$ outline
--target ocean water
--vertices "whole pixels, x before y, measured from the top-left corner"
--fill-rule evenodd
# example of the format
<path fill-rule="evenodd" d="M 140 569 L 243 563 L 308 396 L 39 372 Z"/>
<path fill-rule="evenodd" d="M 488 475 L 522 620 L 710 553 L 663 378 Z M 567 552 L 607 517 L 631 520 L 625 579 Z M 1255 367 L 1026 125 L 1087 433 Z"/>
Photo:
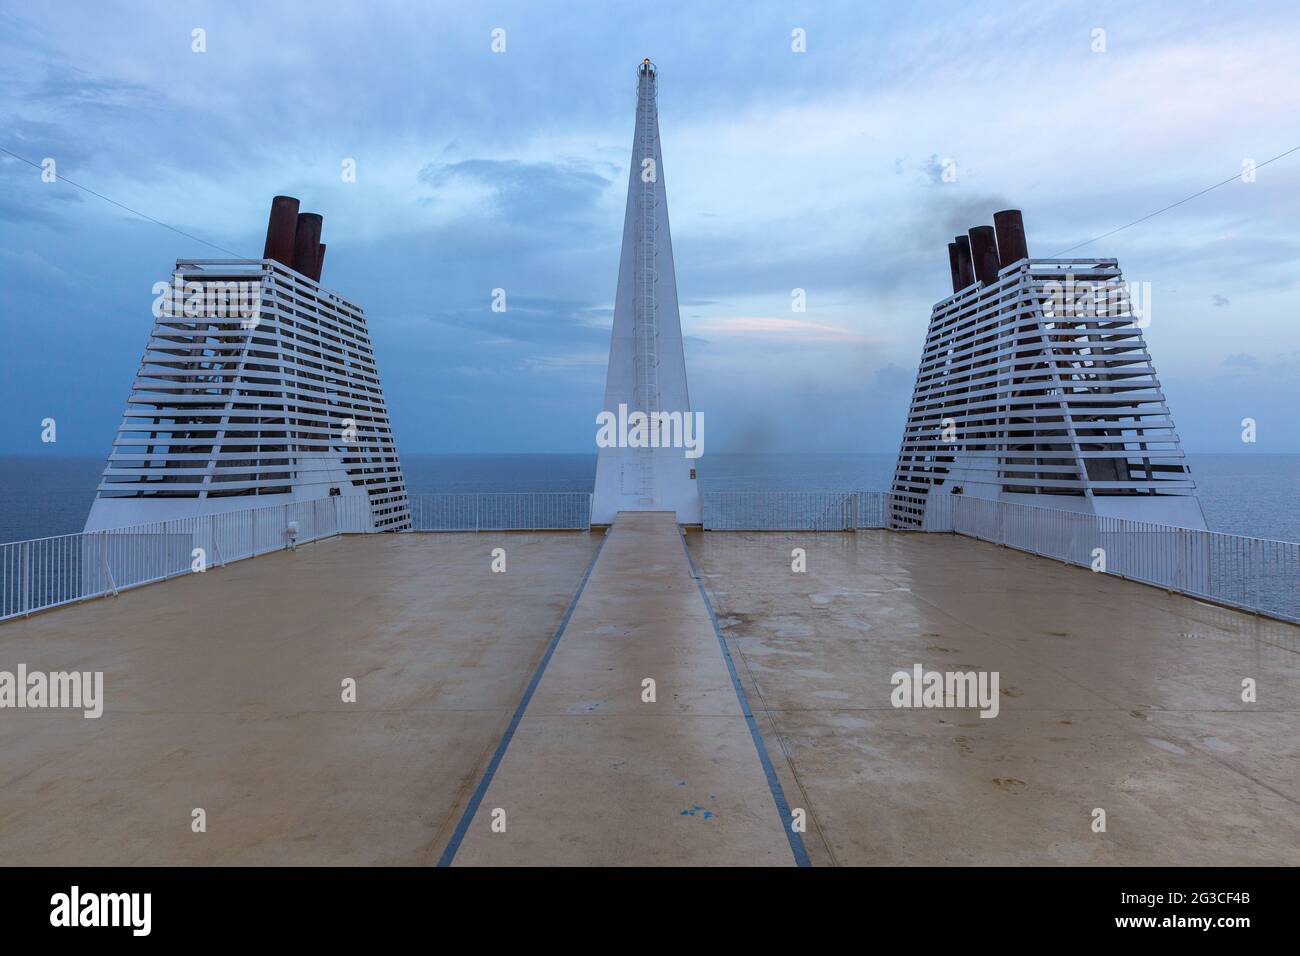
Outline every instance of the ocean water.
<path fill-rule="evenodd" d="M 1193 454 L 1189 458 L 1209 527 L 1216 531 L 1298 542 L 1300 537 L 1300 454 Z M 80 532 L 103 467 L 102 457 L 50 456 L 0 456 L 0 542 Z M 596 461 L 595 454 L 518 455 L 449 455 L 407 454 L 401 457 L 410 492 L 447 492 L 592 491 Z M 896 456 L 892 454 L 711 455 L 700 458 L 698 468 L 702 490 L 788 490 L 819 491 L 888 489 Z"/>

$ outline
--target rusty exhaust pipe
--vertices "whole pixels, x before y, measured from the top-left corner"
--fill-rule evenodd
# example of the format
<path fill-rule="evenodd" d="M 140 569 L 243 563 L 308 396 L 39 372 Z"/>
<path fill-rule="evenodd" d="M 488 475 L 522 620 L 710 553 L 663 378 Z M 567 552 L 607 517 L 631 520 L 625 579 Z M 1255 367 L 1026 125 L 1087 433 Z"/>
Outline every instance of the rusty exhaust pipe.
<path fill-rule="evenodd" d="M 976 278 L 984 285 L 990 285 L 997 281 L 999 261 L 994 227 L 986 225 L 971 227 L 968 233 L 970 244 L 971 256 Z"/>
<path fill-rule="evenodd" d="M 312 278 L 319 282 L 323 269 L 323 263 L 327 244 L 321 243 L 318 248 L 318 252 L 316 264 L 315 273 Z"/>
<path fill-rule="evenodd" d="M 955 237 L 954 243 L 957 248 L 959 289 L 964 289 L 974 283 L 975 277 L 972 262 L 970 241 L 967 235 Z"/>
<path fill-rule="evenodd" d="M 1028 257 L 1027 244 L 1021 210 L 1010 209 L 994 213 L 994 224 L 1000 264 L 1003 268 Z"/>
<path fill-rule="evenodd" d="M 951 278 L 954 293 L 959 292 L 962 287 L 961 283 L 960 253 L 956 242 L 949 242 L 948 247 L 950 264 Z"/>
<path fill-rule="evenodd" d="M 293 268 L 295 245 L 300 203 L 297 198 L 281 195 L 273 197 L 264 249 L 263 258 L 277 261 L 289 268 Z"/>
<path fill-rule="evenodd" d="M 313 280 L 319 275 L 318 262 L 320 240 L 323 223 L 323 218 L 320 214 L 308 213 L 300 213 L 297 218 L 297 229 L 294 246 L 293 264 L 292 269 Z"/>

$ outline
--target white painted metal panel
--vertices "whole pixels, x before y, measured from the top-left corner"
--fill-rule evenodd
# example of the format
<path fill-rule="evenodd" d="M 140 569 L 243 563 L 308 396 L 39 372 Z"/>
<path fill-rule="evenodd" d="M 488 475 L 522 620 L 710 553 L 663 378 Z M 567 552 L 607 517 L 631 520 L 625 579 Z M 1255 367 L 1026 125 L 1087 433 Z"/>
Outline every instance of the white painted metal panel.
<path fill-rule="evenodd" d="M 937 303 L 932 313 L 894 477 L 891 527 L 932 529 L 929 512 L 937 496 L 954 494 L 1199 529 L 1206 525 L 1174 424 L 1115 259 L 1025 260 L 1004 268 L 995 282 L 985 287 L 978 282 Z M 1117 308 L 1063 308 L 1062 288 L 1078 288 L 1084 283 L 1097 292 L 1113 293 Z"/>
<path fill-rule="evenodd" d="M 639 71 L 637 114 L 603 410 L 617 414 L 620 404 L 630 411 L 691 413 L 683 346 L 657 116 L 656 72 L 652 64 Z M 619 511 L 634 510 L 674 511 L 681 523 L 697 524 L 702 520 L 700 496 L 692 470 L 698 460 L 686 458 L 684 448 L 645 448 L 613 447 L 599 449 L 592 517 L 593 523 L 611 524 Z M 653 161 L 653 181 L 644 180 L 645 160 Z"/>
<path fill-rule="evenodd" d="M 203 304 L 190 310 L 188 291 L 157 316 L 85 528 L 89 531 L 276 504 L 342 497 L 368 500 L 375 528 L 397 530 L 411 526 L 406 490 L 363 309 L 274 260 L 178 260 L 174 274 L 177 287 L 204 291 Z M 255 291 L 242 310 L 227 309 L 219 294 L 233 282 Z"/>

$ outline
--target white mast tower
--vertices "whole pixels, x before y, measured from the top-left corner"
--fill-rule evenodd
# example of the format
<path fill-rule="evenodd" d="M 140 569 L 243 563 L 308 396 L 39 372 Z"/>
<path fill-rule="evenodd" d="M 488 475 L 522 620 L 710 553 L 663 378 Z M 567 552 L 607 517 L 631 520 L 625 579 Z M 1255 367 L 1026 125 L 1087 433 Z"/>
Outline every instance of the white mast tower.
<path fill-rule="evenodd" d="M 656 66 L 647 58 L 638 67 L 638 104 L 603 409 L 617 417 L 623 405 L 629 414 L 639 411 L 647 416 L 679 414 L 684 423 L 691 419 L 657 115 Z M 611 524 L 619 511 L 674 511 L 682 524 L 699 524 L 702 518 L 694 458 L 687 458 L 682 447 L 612 447 L 599 448 L 592 516 L 593 524 Z"/>

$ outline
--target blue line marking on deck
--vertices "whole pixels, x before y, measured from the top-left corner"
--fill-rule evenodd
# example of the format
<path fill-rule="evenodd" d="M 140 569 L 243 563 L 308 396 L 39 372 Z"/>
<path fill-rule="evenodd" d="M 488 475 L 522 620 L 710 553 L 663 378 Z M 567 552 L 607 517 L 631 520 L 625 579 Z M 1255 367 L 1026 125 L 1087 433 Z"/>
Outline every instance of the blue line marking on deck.
<path fill-rule="evenodd" d="M 529 703 L 578 603 L 595 566 L 608 535 L 608 531 L 602 535 L 595 553 L 577 589 L 502 738 L 437 865 L 442 868 L 450 866 L 487 791 Z"/>
<path fill-rule="evenodd" d="M 680 534 L 691 571 L 707 610 L 729 672 L 733 686 L 756 748 L 778 812 L 781 826 L 787 837 L 797 865 L 801 867 L 812 867 L 801 834 L 792 829 L 791 810 L 762 739 L 757 723 L 738 677 L 734 662 L 727 647 L 714 610 L 689 550 L 685 531 Z"/>

